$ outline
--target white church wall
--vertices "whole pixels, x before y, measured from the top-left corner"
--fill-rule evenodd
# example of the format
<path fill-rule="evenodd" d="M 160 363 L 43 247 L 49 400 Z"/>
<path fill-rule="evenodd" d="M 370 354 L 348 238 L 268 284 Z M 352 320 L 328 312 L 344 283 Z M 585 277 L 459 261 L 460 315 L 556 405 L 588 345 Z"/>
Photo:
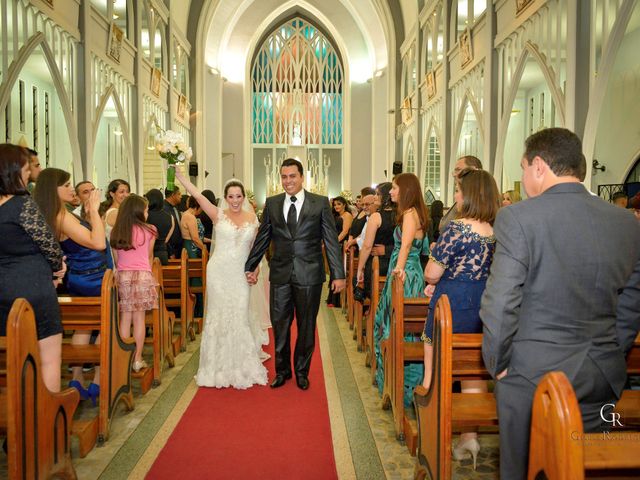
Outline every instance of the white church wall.
<path fill-rule="evenodd" d="M 244 86 L 241 84 L 228 81 L 223 84 L 222 90 L 223 94 L 222 103 L 222 161 L 223 159 L 221 175 L 222 184 L 232 177 L 235 171 L 235 177 L 244 181 L 248 185 L 252 184 L 250 179 L 244 175 L 243 167 L 244 157 L 244 142 L 246 138 L 244 130 L 245 123 L 244 118 Z M 213 125 L 205 125 L 206 129 L 215 127 Z"/>
<path fill-rule="evenodd" d="M 390 123 L 393 118 L 388 112 L 388 71 L 385 71 L 382 75 L 376 76 L 371 80 L 372 90 L 371 96 L 372 100 L 370 125 L 372 125 L 371 138 L 371 165 L 370 170 L 371 176 L 368 183 L 381 183 L 387 180 L 388 170 L 388 166 L 391 162 L 388 155 L 389 143 L 389 135 Z"/>
<path fill-rule="evenodd" d="M 372 117 L 372 90 L 371 83 L 351 83 L 351 90 L 351 180 L 351 190 L 354 194 L 365 186 L 370 185 L 372 176 L 371 166 L 372 144 L 373 143 L 371 115 Z"/>

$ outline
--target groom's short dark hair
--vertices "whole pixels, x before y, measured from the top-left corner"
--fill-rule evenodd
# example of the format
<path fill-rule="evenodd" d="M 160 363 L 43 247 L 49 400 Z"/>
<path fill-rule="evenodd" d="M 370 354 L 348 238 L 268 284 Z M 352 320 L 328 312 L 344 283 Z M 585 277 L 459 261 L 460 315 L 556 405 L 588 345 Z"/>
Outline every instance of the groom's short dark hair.
<path fill-rule="evenodd" d="M 303 175 L 303 167 L 301 162 L 296 159 L 292 158 L 288 158 L 283 161 L 283 162 L 281 166 L 281 170 L 284 167 L 296 166 L 301 176 Z"/>

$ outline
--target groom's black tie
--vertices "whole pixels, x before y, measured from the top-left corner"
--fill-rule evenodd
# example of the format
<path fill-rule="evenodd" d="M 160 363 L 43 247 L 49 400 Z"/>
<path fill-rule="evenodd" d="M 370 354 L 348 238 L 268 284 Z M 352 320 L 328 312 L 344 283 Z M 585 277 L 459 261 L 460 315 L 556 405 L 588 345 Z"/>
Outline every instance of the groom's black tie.
<path fill-rule="evenodd" d="M 297 200 L 295 196 L 290 196 L 291 205 L 288 212 L 287 219 L 287 225 L 290 232 L 293 237 L 296 233 L 297 225 L 297 210 L 295 204 Z"/>

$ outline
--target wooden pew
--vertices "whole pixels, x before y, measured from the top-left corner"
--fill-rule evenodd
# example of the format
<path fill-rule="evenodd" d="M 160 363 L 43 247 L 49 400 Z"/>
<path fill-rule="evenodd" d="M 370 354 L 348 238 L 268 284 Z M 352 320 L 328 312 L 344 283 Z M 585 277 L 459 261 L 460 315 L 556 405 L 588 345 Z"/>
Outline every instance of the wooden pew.
<path fill-rule="evenodd" d="M 429 298 L 425 297 L 417 298 L 404 298 L 404 283 L 394 276 L 392 283 L 392 300 L 390 334 L 382 347 L 385 371 L 383 393 L 383 408 L 392 410 L 397 440 L 406 441 L 412 456 L 415 452 L 417 436 L 417 426 L 411 423 L 405 413 L 404 402 L 404 370 L 406 362 L 424 362 L 424 349 L 422 341 L 408 342 L 404 339 L 406 334 L 420 335 L 423 330 L 427 315 L 429 303 Z"/>
<path fill-rule="evenodd" d="M 42 382 L 34 313 L 29 303 L 24 299 L 16 299 L 8 315 L 6 337 L 0 337 L 0 354 L 2 358 L 3 370 L 0 375 L 0 432 L 7 435 L 8 457 L 8 475 L 10 479 L 46 479 L 56 477 L 76 480 L 76 474 L 71 461 L 71 425 L 73 416 L 79 401 L 79 392 L 71 387 L 59 393 L 51 393 Z"/>
<path fill-rule="evenodd" d="M 158 308 L 147 312 L 145 320 L 146 324 L 152 327 L 153 331 L 152 337 L 146 339 L 153 344 L 153 386 L 155 387 L 161 384 L 161 377 L 164 367 L 166 361 L 169 367 L 173 367 L 175 363 L 173 348 L 173 327 L 175 315 L 167 310 L 165 302 L 162 272 L 162 266 L 159 259 L 155 257 L 151 272 L 158 283 Z"/>
<path fill-rule="evenodd" d="M 433 339 L 433 361 L 431 386 L 427 392 L 421 385 L 414 390 L 414 402 L 418 424 L 417 455 L 415 479 L 424 479 L 427 474 L 432 478 L 451 479 L 452 468 L 451 464 L 452 432 L 463 427 L 486 426 L 494 426 L 498 425 L 495 399 L 493 393 L 452 393 L 452 384 L 454 380 L 489 379 L 490 377 L 484 366 L 481 353 L 482 334 L 453 334 L 451 309 L 447 295 L 442 295 L 436 305 Z"/>
<path fill-rule="evenodd" d="M 533 404 L 528 479 L 533 480 L 539 478 L 547 478 L 555 480 L 581 480 L 585 478 L 585 473 L 604 475 L 623 475 L 627 478 L 640 478 L 640 432 L 612 431 L 608 434 L 598 433 L 584 433 L 579 405 L 570 382 L 562 372 L 550 372 L 543 377 L 536 390 Z"/>
<path fill-rule="evenodd" d="M 204 318 L 200 317 L 196 318 L 194 314 L 196 299 L 196 294 L 201 294 L 203 301 L 203 316 L 206 311 L 206 274 L 209 257 L 207 249 L 202 252 L 202 257 L 194 259 L 188 257 L 186 250 L 183 249 L 182 256 L 182 261 L 183 265 L 187 265 L 187 292 L 188 290 L 187 300 L 188 330 L 190 339 L 195 341 L 195 332 L 202 333 Z M 201 279 L 202 286 L 192 286 L 190 280 L 193 279 Z"/>
<path fill-rule="evenodd" d="M 357 266 L 357 256 L 355 247 L 351 246 L 347 251 L 346 263 L 347 267 L 346 276 L 346 319 L 351 326 L 354 322 L 354 314 L 355 302 L 353 294 L 354 294 L 353 280 L 356 274 Z"/>
<path fill-rule="evenodd" d="M 110 425 L 118 403 L 123 400 L 128 410 L 133 410 L 134 406 L 131 382 L 131 371 L 135 346 L 134 338 L 122 339 L 119 333 L 119 321 L 118 294 L 113 272 L 109 269 L 104 274 L 100 297 L 58 297 L 64 330 L 100 330 L 100 345 L 73 345 L 65 343 L 62 347 L 62 363 L 74 364 L 91 363 L 100 365 L 100 388 L 98 417 L 90 422 L 77 422 L 79 430 L 74 427 L 74 433 L 79 433 L 81 444 L 81 457 L 92 448 L 96 438 L 92 438 L 95 431 L 97 439 L 99 445 L 108 439 Z"/>
<path fill-rule="evenodd" d="M 374 307 L 370 307 L 365 318 L 365 329 L 364 347 L 366 352 L 365 361 L 365 365 L 371 368 L 371 374 L 372 384 L 375 384 L 377 366 L 375 361 L 374 324 L 377 307 L 383 290 L 386 283 L 387 277 L 380 275 L 379 266 L 379 258 L 375 255 L 372 261 L 371 296 L 370 303 Z"/>
<path fill-rule="evenodd" d="M 170 259 L 168 265 L 162 266 L 162 284 L 166 307 L 171 308 L 177 308 L 179 312 L 179 318 L 180 332 L 178 337 L 172 337 L 174 355 L 176 355 L 181 351 L 186 351 L 187 338 L 188 330 L 187 323 L 189 319 L 188 312 L 188 271 L 186 267 L 186 261 L 183 269 L 183 259 Z"/>
<path fill-rule="evenodd" d="M 463 427 L 484 426 L 497 426 L 497 416 L 495 399 L 492 393 L 452 393 L 452 384 L 454 380 L 466 380 L 491 379 L 482 361 L 482 334 L 452 334 L 452 324 L 450 304 L 447 297 L 443 294 L 436 306 L 433 345 L 433 365 L 431 386 L 428 392 L 421 386 L 416 387 L 414 394 L 414 403 L 416 411 L 418 431 L 417 458 L 415 473 L 415 479 L 424 479 L 427 474 L 434 478 L 451 478 L 451 454 L 452 432 Z M 625 390 L 614 411 L 621 413 L 626 423 L 634 425 L 640 422 L 640 391 Z M 628 373 L 635 374 L 640 366 L 637 362 L 640 357 L 640 334 L 627 358 Z"/>

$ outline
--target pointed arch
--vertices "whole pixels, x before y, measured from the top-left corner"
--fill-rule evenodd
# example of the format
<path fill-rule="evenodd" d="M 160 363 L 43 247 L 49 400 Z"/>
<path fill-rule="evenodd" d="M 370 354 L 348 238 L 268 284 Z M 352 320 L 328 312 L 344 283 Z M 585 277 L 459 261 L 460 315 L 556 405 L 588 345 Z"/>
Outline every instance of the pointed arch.
<path fill-rule="evenodd" d="M 115 86 L 112 82 L 107 88 L 101 97 L 96 110 L 96 114 L 94 122 L 92 126 L 92 146 L 91 151 L 94 151 L 99 126 L 103 116 L 104 110 L 110 97 L 113 100 L 117 115 L 121 126 L 128 158 L 129 183 L 133 185 L 137 185 L 137 180 L 136 171 L 134 163 L 133 151 L 129 134 L 129 129 L 124 110 L 119 99 Z"/>
<path fill-rule="evenodd" d="M 541 53 L 536 45 L 530 41 L 526 41 L 512 78 L 512 86 L 505 100 L 502 115 L 499 126 L 498 137 L 498 143 L 496 153 L 496 159 L 494 167 L 494 176 L 499 185 L 501 183 L 504 161 L 504 151 L 511 113 L 526 66 L 527 60 L 530 56 L 536 61 L 544 76 L 547 85 L 551 93 L 560 125 L 565 125 L 566 117 L 564 95 L 555 81 L 555 74 L 552 68 L 545 63 L 546 57 Z"/>
<path fill-rule="evenodd" d="M 424 192 L 426 195 L 426 191 L 435 185 L 427 183 L 427 175 L 430 165 L 429 159 L 430 145 L 430 139 L 432 136 L 432 132 L 436 140 L 440 152 L 438 161 L 440 165 L 438 167 L 438 175 L 439 195 L 442 196 L 442 192 L 444 191 L 442 179 L 445 173 L 443 168 L 444 164 L 442 157 L 442 141 L 439 129 L 433 117 L 429 122 L 423 141 L 423 158 L 421 163 L 420 180 L 423 186 Z"/>
<path fill-rule="evenodd" d="M 412 135 L 409 135 L 407 141 L 407 146 L 404 153 L 404 167 L 403 171 L 407 173 L 411 173 L 416 174 L 416 168 L 415 149 Z"/>
<path fill-rule="evenodd" d="M 0 111 L 4 111 L 10 98 L 11 92 L 22 70 L 30 57 L 38 47 L 42 48 L 44 58 L 52 78 L 53 84 L 61 106 L 69 138 L 72 155 L 73 174 L 80 177 L 84 175 L 76 124 L 71 103 L 64 87 L 64 81 L 55 61 L 55 57 L 47 42 L 44 32 L 39 32 L 31 37 L 20 49 L 15 59 L 8 68 L 5 80 L 0 87 Z"/>
<path fill-rule="evenodd" d="M 467 88 L 464 95 L 464 100 L 462 101 L 456 117 L 455 134 L 452 140 L 452 152 L 455 156 L 457 152 L 457 146 L 459 142 L 462 128 L 464 121 L 464 114 L 469 104 L 471 105 L 473 112 L 475 116 L 483 143 L 485 138 L 482 112 L 479 105 L 478 101 L 470 88 Z M 456 158 L 452 157 L 451 161 L 450 170 L 452 173 Z"/>
<path fill-rule="evenodd" d="M 587 114 L 583 139 L 583 151 L 587 160 L 586 181 L 589 182 L 592 177 L 592 159 L 595 151 L 595 147 L 600 115 L 606 94 L 610 76 L 615 64 L 617 54 L 625 35 L 627 27 L 633 13 L 636 0 L 624 0 L 623 6 L 621 6 L 613 27 L 609 36 L 605 52 L 603 52 L 602 58 L 593 89 L 589 99 L 589 108 Z"/>

